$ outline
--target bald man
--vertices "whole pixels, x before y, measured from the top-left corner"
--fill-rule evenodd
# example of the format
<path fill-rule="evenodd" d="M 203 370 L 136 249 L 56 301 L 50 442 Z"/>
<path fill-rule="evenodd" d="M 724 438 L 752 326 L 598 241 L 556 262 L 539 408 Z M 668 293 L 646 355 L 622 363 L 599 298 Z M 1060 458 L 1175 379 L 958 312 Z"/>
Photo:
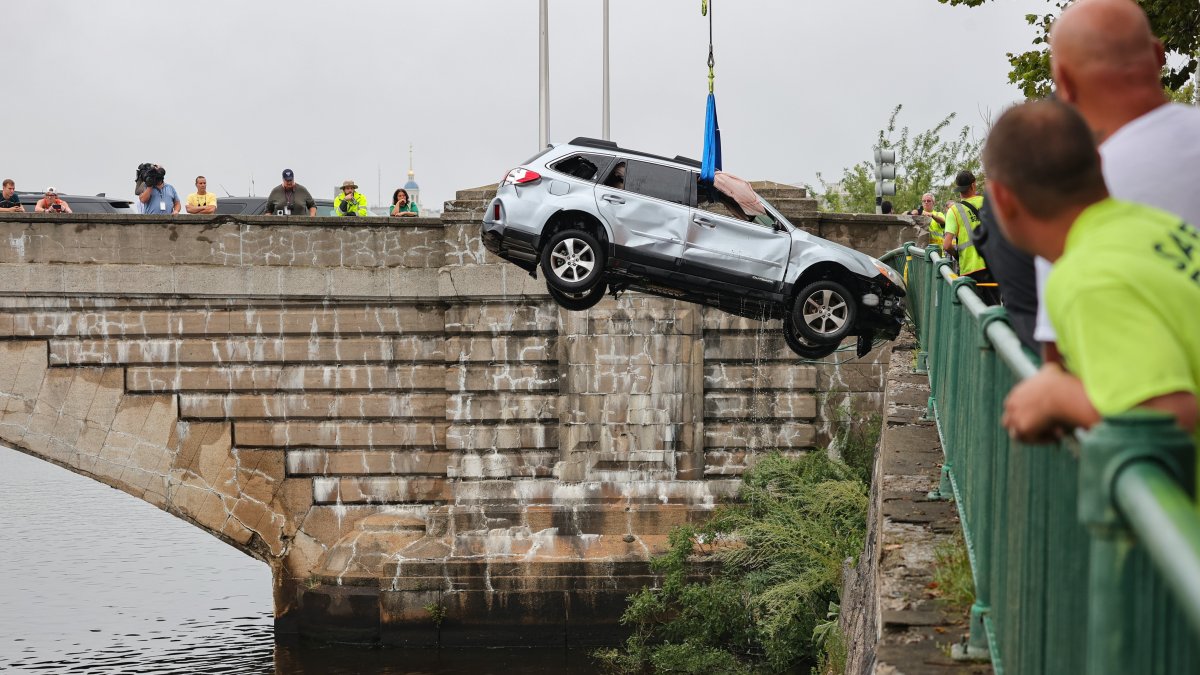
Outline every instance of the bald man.
<path fill-rule="evenodd" d="M 1048 362 L 1037 374 L 1014 387 L 1005 404 L 1004 424 L 1015 438 L 1033 442 L 1053 439 L 1066 427 L 1090 427 L 1103 417 L 1142 407 L 1170 414 L 1200 447 L 1200 339 L 1200 257 L 1191 253 L 1200 246 L 1200 232 L 1177 216 L 1155 208 L 1109 197 L 1090 130 L 1074 110 L 1054 100 L 1020 105 L 1004 113 L 991 130 L 982 158 L 989 177 L 990 199 L 1005 235 L 1018 247 L 1056 262 L 1044 294 L 1051 318 L 1059 331 L 1059 345 L 1067 370 Z"/>
<path fill-rule="evenodd" d="M 1068 7 L 1053 26 L 1050 35 L 1052 73 L 1058 99 L 1075 106 L 1090 127 L 1098 143 L 1105 181 L 1113 196 L 1158 207 L 1175 214 L 1192 224 L 1200 224 L 1200 193 L 1194 181 L 1200 162 L 1200 108 L 1167 102 L 1160 79 L 1165 57 L 1163 46 L 1153 34 L 1145 13 L 1133 0 L 1079 0 Z M 1053 342 L 1056 335 L 1044 312 L 1044 301 L 1034 336 L 1041 342 Z M 1050 265 L 1045 259 L 1037 260 L 1039 294 Z M 1137 238 L 1138 232 L 1129 232 L 1131 238 Z"/>

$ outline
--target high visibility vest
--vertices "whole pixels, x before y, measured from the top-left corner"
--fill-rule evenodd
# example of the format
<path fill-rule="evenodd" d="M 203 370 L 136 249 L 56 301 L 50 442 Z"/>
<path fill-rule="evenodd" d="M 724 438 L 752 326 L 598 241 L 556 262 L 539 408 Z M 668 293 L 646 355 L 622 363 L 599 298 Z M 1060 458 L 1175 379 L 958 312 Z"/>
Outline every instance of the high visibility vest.
<path fill-rule="evenodd" d="M 944 238 L 944 224 L 930 217 L 929 227 L 930 237 L 930 243 L 939 247 L 941 246 Z M 947 214 L 940 212 L 930 212 L 931 216 L 935 215 L 940 217 L 944 220 Z"/>
<path fill-rule="evenodd" d="M 365 217 L 369 215 L 367 200 L 363 193 L 353 192 L 353 199 L 346 199 L 345 194 L 341 193 L 335 197 L 333 210 L 335 216 L 354 216 Z M 342 208 L 343 203 L 347 204 L 345 209 Z"/>
<path fill-rule="evenodd" d="M 982 256 L 976 251 L 972 237 L 973 231 L 979 226 L 980 222 L 973 212 L 961 203 L 956 203 L 946 214 L 946 232 L 951 232 L 955 234 L 959 265 L 959 273 L 964 276 L 986 268 L 986 264 Z M 960 201 L 969 202 L 977 211 L 981 209 L 983 204 L 983 195 L 977 195 Z"/>

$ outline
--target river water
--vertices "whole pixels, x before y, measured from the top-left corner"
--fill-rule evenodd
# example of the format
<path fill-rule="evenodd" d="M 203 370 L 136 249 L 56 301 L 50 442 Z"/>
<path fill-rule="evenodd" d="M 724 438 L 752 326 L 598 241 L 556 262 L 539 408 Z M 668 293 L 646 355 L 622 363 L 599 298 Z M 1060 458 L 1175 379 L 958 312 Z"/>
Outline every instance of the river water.
<path fill-rule="evenodd" d="M 271 577 L 266 565 L 243 554 L 206 533 L 135 498 L 61 468 L 6 448 L 0 448 L 0 672 L 67 673 L 230 673 L 439 675 L 457 673 L 596 673 L 585 651 L 557 649 L 471 650 L 416 650 L 319 645 L 275 645 L 271 615 Z"/>

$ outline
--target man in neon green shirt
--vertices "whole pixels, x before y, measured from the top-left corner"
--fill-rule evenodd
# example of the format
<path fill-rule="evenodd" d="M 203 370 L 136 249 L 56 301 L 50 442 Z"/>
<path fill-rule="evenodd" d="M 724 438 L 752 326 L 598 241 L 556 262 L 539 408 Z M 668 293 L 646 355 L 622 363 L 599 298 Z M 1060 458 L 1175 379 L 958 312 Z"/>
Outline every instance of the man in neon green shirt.
<path fill-rule="evenodd" d="M 955 180 L 955 189 L 960 195 L 960 199 L 949 207 L 945 215 L 945 229 L 942 246 L 944 251 L 958 258 L 960 275 L 970 277 L 980 284 L 989 284 L 985 286 L 978 286 L 976 292 L 988 304 L 995 305 L 1001 303 L 998 289 L 994 286 L 995 280 L 987 269 L 986 263 L 982 255 L 975 247 L 972 235 L 980 223 L 980 211 L 983 206 L 984 196 L 977 191 L 976 178 L 972 172 L 964 170 L 958 173 Z"/>
<path fill-rule="evenodd" d="M 1004 424 L 1015 437 L 1028 441 L 1048 440 L 1072 426 L 1090 427 L 1102 417 L 1141 407 L 1167 412 L 1200 445 L 1198 402 L 1200 391 L 1200 232 L 1175 216 L 1153 208 L 1111 198 L 1103 179 L 1093 137 L 1082 118 L 1070 107 L 1054 101 L 1025 103 L 1005 113 L 991 130 L 983 156 L 989 175 L 989 198 L 1007 237 L 1018 247 L 1056 262 L 1046 288 L 1046 303 L 1067 371 L 1052 363 L 1014 388 L 1005 404 Z"/>
<path fill-rule="evenodd" d="M 357 191 L 358 186 L 353 180 L 346 180 L 342 186 L 342 192 L 335 197 L 333 212 L 335 216 L 350 216 L 367 217 L 369 213 L 366 197 Z"/>

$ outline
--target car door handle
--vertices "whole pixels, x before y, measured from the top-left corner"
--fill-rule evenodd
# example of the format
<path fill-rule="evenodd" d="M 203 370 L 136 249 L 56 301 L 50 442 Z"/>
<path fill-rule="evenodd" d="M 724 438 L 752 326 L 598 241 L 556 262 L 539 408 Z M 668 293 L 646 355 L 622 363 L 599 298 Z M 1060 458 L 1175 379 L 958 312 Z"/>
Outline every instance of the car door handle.
<path fill-rule="evenodd" d="M 603 196 L 602 195 L 601 199 L 610 203 L 615 204 L 624 204 L 625 200 L 619 196 L 610 194 L 607 194 Z"/>
<path fill-rule="evenodd" d="M 710 228 L 715 228 L 716 224 L 708 219 L 700 217 L 695 217 L 693 220 L 694 223 L 703 227 Z"/>

